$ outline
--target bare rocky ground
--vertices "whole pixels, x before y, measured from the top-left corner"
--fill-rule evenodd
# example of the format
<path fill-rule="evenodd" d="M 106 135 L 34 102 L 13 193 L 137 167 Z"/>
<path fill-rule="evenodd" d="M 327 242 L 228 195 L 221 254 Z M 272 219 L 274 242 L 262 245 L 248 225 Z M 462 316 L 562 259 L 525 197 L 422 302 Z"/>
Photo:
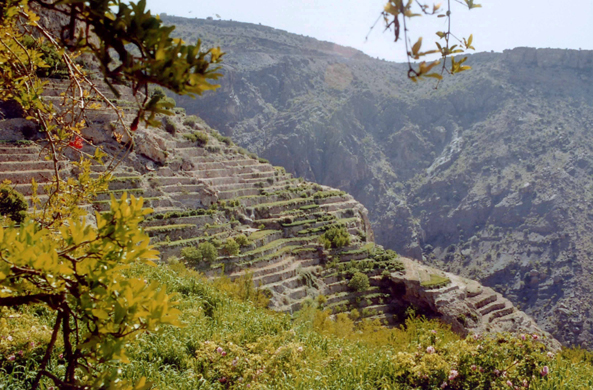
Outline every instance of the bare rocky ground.
<path fill-rule="evenodd" d="M 404 257 L 385 259 L 383 249 L 375 244 L 366 209 L 350 195 L 336 189 L 295 178 L 280 167 L 275 167 L 240 148 L 198 119 L 177 115 L 160 129 L 138 129 L 134 151 L 115 169 L 108 191 L 102 194 L 90 206 L 95 212 L 108 212 L 110 198 L 125 193 L 144 197 L 146 205 L 155 211 L 143 225 L 165 262 L 180 257 L 182 249 L 204 241 L 219 242 L 242 235 L 248 236 L 248 243 L 242 246 L 239 254 L 230 256 L 221 249 L 215 262 L 190 264 L 213 278 L 224 274 L 234 278 L 249 274 L 256 286 L 265 290 L 271 299 L 271 309 L 293 313 L 307 301 L 315 301 L 321 294 L 327 298 L 322 306 L 336 313 L 357 309 L 364 318 L 378 319 L 388 325 L 401 324 L 409 306 L 430 317 L 440 318 L 461 334 L 503 331 L 544 334 L 555 349 L 560 345 L 529 317 L 496 292 L 468 279 L 443 272 Z M 42 185 L 50 180 L 53 174 L 53 164 L 42 159 L 43 140 L 29 129 L 30 123 L 19 119 L 5 117 L 0 123 L 0 137 L 4 140 L 0 150 L 0 180 L 10 180 L 17 189 L 30 199 L 32 178 Z M 112 138 L 110 122 L 114 119 L 109 111 L 98 109 L 89 114 L 89 126 L 84 132 L 85 137 L 112 154 L 121 153 L 122 149 Z M 344 226 L 350 234 L 351 244 L 347 247 L 326 251 L 317 239 L 332 226 Z M 371 288 L 361 293 L 353 290 L 347 285 L 354 270 L 363 272 L 369 276 Z M 60 164 L 61 175 L 77 174 L 70 162 L 77 154 L 69 154 Z M 47 90 L 58 96 L 63 84 L 54 80 Z M 208 139 L 207 144 L 199 146 L 190 135 L 199 135 Z M 107 168 L 97 164 L 92 166 L 95 176 Z M 83 151 L 93 151 L 89 145 Z"/>

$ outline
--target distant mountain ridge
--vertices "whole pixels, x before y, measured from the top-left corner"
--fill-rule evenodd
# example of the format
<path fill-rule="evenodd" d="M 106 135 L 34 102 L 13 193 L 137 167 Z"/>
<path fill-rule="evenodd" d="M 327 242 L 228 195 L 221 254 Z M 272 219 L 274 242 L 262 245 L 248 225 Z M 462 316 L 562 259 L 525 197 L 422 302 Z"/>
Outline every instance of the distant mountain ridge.
<path fill-rule="evenodd" d="M 589 212 L 593 195 L 593 51 L 518 48 L 500 53 L 478 53 L 468 59 L 473 71 L 445 79 L 436 91 L 432 82 L 413 84 L 407 79 L 404 65 L 373 59 L 355 50 L 256 25 L 234 22 L 164 17 L 165 22 L 176 24 L 178 35 L 188 39 L 202 38 L 206 45 L 219 45 L 226 53 L 221 90 L 196 100 L 177 98 L 179 105 L 196 114 L 243 146 L 298 176 L 347 191 L 366 206 L 378 243 L 441 268 L 480 280 L 518 304 L 563 343 L 593 346 L 593 324 L 589 310 L 593 302 L 593 213 Z"/>

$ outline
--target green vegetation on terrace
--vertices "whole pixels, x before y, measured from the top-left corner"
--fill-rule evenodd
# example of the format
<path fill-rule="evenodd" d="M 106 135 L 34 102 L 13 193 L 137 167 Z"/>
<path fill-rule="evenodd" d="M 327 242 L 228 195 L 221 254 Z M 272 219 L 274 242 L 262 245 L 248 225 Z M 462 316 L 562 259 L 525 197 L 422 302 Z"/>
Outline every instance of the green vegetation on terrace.
<path fill-rule="evenodd" d="M 326 198 L 342 196 L 346 195 L 346 192 L 337 190 L 332 190 L 330 191 L 320 191 L 314 194 L 313 197 L 315 199 L 326 199 Z"/>
<path fill-rule="evenodd" d="M 244 261 L 237 262 L 236 264 L 240 267 L 253 265 L 257 263 L 264 262 L 280 257 L 288 253 L 294 253 L 302 247 L 299 245 L 286 245 L 276 251 L 265 256 L 257 257 L 253 258 L 252 260 Z"/>
<path fill-rule="evenodd" d="M 285 245 L 285 244 L 296 243 L 308 242 L 314 239 L 309 237 L 298 237 L 296 238 L 283 238 L 276 240 L 270 242 L 260 247 L 248 252 L 242 253 L 239 257 L 246 257 L 253 256 L 278 247 Z"/>
<path fill-rule="evenodd" d="M 317 222 L 317 220 L 315 219 L 307 219 L 309 220 L 294 221 L 296 222 L 289 223 L 285 223 L 281 224 L 282 226 L 287 228 L 290 227 L 300 226 L 302 225 L 309 224 Z"/>
<path fill-rule="evenodd" d="M 275 230 L 259 230 L 257 231 L 252 233 L 249 237 L 251 240 L 256 240 L 264 238 L 271 234 L 277 233 L 279 231 Z"/>
<path fill-rule="evenodd" d="M 197 226 L 194 224 L 177 224 L 173 225 L 170 225 L 154 226 L 143 228 L 147 232 L 166 232 L 170 231 L 186 229 L 190 228 L 194 228 Z"/>
<path fill-rule="evenodd" d="M 429 277 L 431 278 L 427 281 L 421 282 L 421 286 L 430 289 L 434 289 L 444 287 L 448 285 L 451 281 L 448 277 L 441 276 L 441 275 L 434 274 L 430 274 Z"/>
<path fill-rule="evenodd" d="M 206 241 L 217 238 L 221 238 L 227 234 L 226 232 L 218 232 L 220 233 L 213 234 L 209 236 L 202 236 L 179 240 L 173 241 L 165 241 L 157 242 L 153 244 L 156 248 L 164 247 L 168 247 L 187 246 L 200 243 L 201 242 Z"/>

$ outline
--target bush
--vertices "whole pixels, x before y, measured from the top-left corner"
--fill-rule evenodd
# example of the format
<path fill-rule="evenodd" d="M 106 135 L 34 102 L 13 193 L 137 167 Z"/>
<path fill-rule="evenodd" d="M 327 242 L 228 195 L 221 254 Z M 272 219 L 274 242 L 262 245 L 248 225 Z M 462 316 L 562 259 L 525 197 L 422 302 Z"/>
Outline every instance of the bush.
<path fill-rule="evenodd" d="M 202 260 L 208 262 L 212 262 L 216 260 L 218 256 L 218 252 L 215 246 L 211 243 L 207 242 L 203 242 L 198 245 L 198 250 L 201 252 L 202 256 Z"/>
<path fill-rule="evenodd" d="M 198 121 L 198 117 L 194 115 L 189 115 L 191 116 L 187 116 L 183 121 L 183 125 L 190 127 L 195 127 Z"/>
<path fill-rule="evenodd" d="M 183 137 L 188 140 L 192 142 L 196 142 L 199 146 L 203 146 L 207 145 L 208 141 L 208 137 L 207 134 L 199 132 L 192 132 L 194 133 L 189 133 L 183 134 Z"/>
<path fill-rule="evenodd" d="M 343 226 L 334 226 L 325 232 L 320 238 L 321 243 L 323 244 L 326 249 L 335 248 L 339 248 L 350 245 L 350 236 L 345 227 Z"/>
<path fill-rule="evenodd" d="M 176 132 L 176 125 L 171 118 L 167 117 L 166 116 L 163 120 L 163 124 L 165 129 L 169 134 L 174 135 Z"/>
<path fill-rule="evenodd" d="M 192 246 L 193 247 L 186 247 L 181 250 L 181 254 L 184 259 L 192 263 L 198 263 L 202 261 L 203 257 L 201 251 L 196 248 Z"/>
<path fill-rule="evenodd" d="M 241 234 L 235 237 L 235 239 L 236 243 L 241 247 L 249 245 L 250 243 L 249 239 L 243 234 Z"/>
<path fill-rule="evenodd" d="M 367 275 L 365 274 L 360 272 L 356 272 L 351 279 L 348 285 L 351 289 L 361 292 L 368 290 L 370 286 L 369 279 Z"/>
<path fill-rule="evenodd" d="M 228 256 L 235 256 L 239 254 L 240 250 L 240 245 L 232 238 L 228 238 L 225 243 L 222 249 L 223 253 L 227 255 Z"/>
<path fill-rule="evenodd" d="M 23 195 L 8 185 L 0 185 L 0 214 L 8 217 L 15 222 L 20 224 L 25 220 L 28 205 Z"/>

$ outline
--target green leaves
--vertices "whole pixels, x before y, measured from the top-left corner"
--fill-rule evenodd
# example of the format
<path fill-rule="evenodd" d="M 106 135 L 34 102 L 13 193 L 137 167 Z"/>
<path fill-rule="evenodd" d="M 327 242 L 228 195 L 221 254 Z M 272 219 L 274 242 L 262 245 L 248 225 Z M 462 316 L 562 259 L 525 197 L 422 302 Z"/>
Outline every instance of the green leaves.
<path fill-rule="evenodd" d="M 42 301 L 54 310 L 58 310 L 70 321 L 78 321 L 76 343 L 66 334 L 73 331 L 64 329 L 64 344 L 75 352 L 66 358 L 73 367 L 77 366 L 78 359 L 84 358 L 86 362 L 94 365 L 114 361 L 126 362 L 125 348 L 127 342 L 141 331 L 156 331 L 161 324 L 179 325 L 178 318 L 179 312 L 174 306 L 173 296 L 166 294 L 164 287 L 155 282 L 148 284 L 142 280 L 126 277 L 127 269 L 131 264 L 139 262 L 150 264 L 159 254 L 149 243 L 149 238 L 142 230 L 139 225 L 150 210 L 143 209 L 143 200 L 124 194 L 120 200 L 111 197 L 111 212 L 97 215 L 97 227 L 87 223 L 86 219 L 76 218 L 66 219 L 57 230 L 42 228 L 29 218 L 19 226 L 12 224 L 0 228 L 0 305 L 27 304 Z"/>

